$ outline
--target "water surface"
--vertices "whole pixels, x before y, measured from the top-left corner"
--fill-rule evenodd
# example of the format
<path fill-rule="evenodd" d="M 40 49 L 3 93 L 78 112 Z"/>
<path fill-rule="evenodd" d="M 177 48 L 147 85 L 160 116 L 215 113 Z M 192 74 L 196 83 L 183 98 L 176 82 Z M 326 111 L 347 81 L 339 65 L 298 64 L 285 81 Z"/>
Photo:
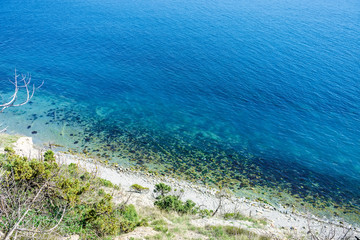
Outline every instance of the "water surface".
<path fill-rule="evenodd" d="M 55 141 L 80 151 L 85 148 L 95 154 L 107 147 L 114 161 L 125 162 L 125 154 L 119 154 L 118 146 L 131 142 L 130 147 L 150 155 L 149 150 L 162 153 L 165 160 L 171 154 L 177 157 L 187 154 L 194 157 L 194 169 L 211 158 L 196 156 L 196 151 L 216 155 L 219 162 L 229 159 L 220 175 L 232 175 L 251 165 L 251 179 L 256 179 L 255 175 L 268 176 L 275 182 L 290 182 L 295 193 L 301 178 L 305 187 L 324 196 L 334 196 L 351 201 L 359 198 L 360 182 L 360 2 L 355 0 L 332 1 L 322 0 L 269 0 L 175 1 L 157 0 L 142 1 L 104 0 L 85 0 L 63 1 L 38 0 L 26 1 L 13 0 L 0 2 L 0 80 L 5 93 L 10 91 L 7 81 L 16 67 L 20 72 L 30 72 L 38 85 L 43 79 L 46 83 L 36 94 L 32 103 L 23 108 L 10 110 L 0 118 L 9 126 L 9 132 L 32 135 L 37 142 Z M 145 162 L 149 167 L 153 162 L 150 157 Z M 144 164 L 144 159 L 137 159 L 138 164 Z M 242 165 L 246 158 L 251 163 Z M 170 163 L 166 166 L 171 169 L 174 165 Z M 232 171 L 223 170 L 234 166 Z"/>

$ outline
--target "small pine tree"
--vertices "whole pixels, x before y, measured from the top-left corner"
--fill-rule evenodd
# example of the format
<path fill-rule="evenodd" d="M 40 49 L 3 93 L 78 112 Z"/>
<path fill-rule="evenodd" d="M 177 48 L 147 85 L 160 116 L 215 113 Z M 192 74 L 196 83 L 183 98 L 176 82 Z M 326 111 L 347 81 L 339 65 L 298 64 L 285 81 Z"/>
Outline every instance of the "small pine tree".
<path fill-rule="evenodd" d="M 161 195 L 156 198 L 163 197 L 171 191 L 171 187 L 167 185 L 164 183 L 160 183 L 155 185 L 154 193 L 160 194 Z"/>

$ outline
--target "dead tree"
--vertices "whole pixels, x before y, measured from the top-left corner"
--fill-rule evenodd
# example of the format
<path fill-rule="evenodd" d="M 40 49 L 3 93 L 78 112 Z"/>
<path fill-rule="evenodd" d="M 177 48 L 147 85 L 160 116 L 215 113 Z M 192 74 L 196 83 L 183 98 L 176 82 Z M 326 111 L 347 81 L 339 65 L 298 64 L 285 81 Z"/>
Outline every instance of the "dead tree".
<path fill-rule="evenodd" d="M 26 171 L 26 167 L 22 170 L 17 169 L 9 171 L 2 170 L 0 174 L 0 215 L 2 218 L 1 224 L 5 232 L 4 240 L 15 239 L 15 236 L 28 238 L 51 233 L 55 230 L 62 221 L 68 207 L 68 202 L 54 196 L 58 195 L 60 189 L 53 180 L 61 175 L 61 169 L 56 167 L 51 173 L 45 172 L 35 177 L 31 177 L 23 175 L 19 175 L 19 171 Z M 38 222 L 37 219 L 42 216 L 49 216 L 47 221 Z M 33 163 L 40 165 L 40 162 Z M 24 161 L 28 161 L 23 157 Z"/>
<path fill-rule="evenodd" d="M 43 83 L 38 87 L 35 87 L 35 85 L 31 83 L 31 75 L 27 74 L 17 74 L 16 68 L 15 70 L 14 78 L 13 80 L 9 80 L 10 82 L 14 87 L 13 93 L 9 99 L 10 100 L 4 100 L 4 98 L 0 104 L 0 113 L 3 113 L 5 109 L 12 107 L 17 107 L 22 106 L 28 103 L 32 98 L 36 90 L 37 89 L 41 87 Z M 24 89 L 26 94 L 24 98 L 19 102 L 18 101 L 19 93 L 21 89 Z M 1 128 L 0 133 L 6 131 L 6 127 L 2 129 Z"/>
<path fill-rule="evenodd" d="M 311 222 L 309 218 L 308 221 L 307 227 L 308 231 L 307 233 L 310 239 L 313 240 L 347 240 L 351 239 L 354 235 L 354 230 L 351 225 L 347 226 L 337 226 L 333 224 L 329 223 Z"/>
<path fill-rule="evenodd" d="M 231 192 L 230 191 L 227 187 L 227 185 L 221 182 L 218 186 L 219 187 L 219 191 L 217 191 L 215 195 L 218 200 L 218 202 L 217 206 L 214 211 L 212 215 L 213 216 L 215 216 L 218 212 L 220 210 L 224 207 L 224 201 L 230 197 L 231 196 Z"/>

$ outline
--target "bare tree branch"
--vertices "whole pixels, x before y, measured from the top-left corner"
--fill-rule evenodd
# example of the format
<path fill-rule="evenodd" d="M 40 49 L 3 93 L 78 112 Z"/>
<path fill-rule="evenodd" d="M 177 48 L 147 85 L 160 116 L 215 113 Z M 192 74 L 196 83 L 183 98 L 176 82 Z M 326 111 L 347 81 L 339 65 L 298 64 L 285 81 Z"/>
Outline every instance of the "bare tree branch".
<path fill-rule="evenodd" d="M 14 85 L 14 88 L 13 93 L 8 101 L 1 103 L 0 104 L 0 113 L 3 113 L 5 109 L 12 107 L 17 107 L 22 106 L 26 104 L 31 100 L 34 95 L 35 91 L 43 85 L 44 81 L 39 87 L 35 87 L 34 83 L 31 86 L 31 75 L 29 74 L 17 74 L 16 68 L 15 70 L 14 79 L 13 81 L 9 80 L 12 85 Z M 26 97 L 21 102 L 17 103 L 16 102 L 18 99 L 19 90 L 23 88 L 24 88 L 26 93 Z M 0 133 L 6 131 L 6 127 L 2 129 L 1 128 Z"/>
<path fill-rule="evenodd" d="M 36 201 L 40 194 L 46 186 L 47 184 L 47 182 L 45 182 L 43 186 L 39 189 L 37 193 L 32 200 L 30 204 L 20 218 L 10 230 L 6 235 L 4 239 L 5 240 L 9 240 L 11 236 L 18 227 L 19 225 L 24 219 L 28 213 L 32 208 L 33 205 Z"/>
<path fill-rule="evenodd" d="M 49 233 L 55 230 L 59 225 L 63 219 L 65 215 L 67 207 L 66 205 L 63 209 L 61 218 L 59 220 L 55 226 L 47 230 L 40 231 L 28 229 L 20 228 L 15 229 L 19 231 L 24 231 L 36 233 Z"/>

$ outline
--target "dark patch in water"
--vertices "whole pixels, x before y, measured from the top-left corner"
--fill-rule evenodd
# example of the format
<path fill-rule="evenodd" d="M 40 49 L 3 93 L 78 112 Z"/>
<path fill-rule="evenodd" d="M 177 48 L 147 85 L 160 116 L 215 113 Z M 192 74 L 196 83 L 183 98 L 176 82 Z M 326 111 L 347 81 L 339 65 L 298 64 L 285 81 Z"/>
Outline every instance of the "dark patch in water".
<path fill-rule="evenodd" d="M 315 204 L 319 199 L 334 201 L 343 207 L 347 206 L 352 209 L 359 205 L 360 193 L 353 190 L 354 183 L 350 184 L 348 180 L 319 174 L 290 159 L 277 159 L 269 157 L 248 157 L 245 151 L 240 154 L 235 148 L 226 148 L 224 143 L 211 140 L 199 133 L 195 140 L 176 136 L 169 136 L 164 133 L 151 131 L 134 127 L 124 126 L 115 121 L 108 120 L 96 121 L 91 118 L 84 120 L 75 112 L 61 110 L 63 118 L 75 126 L 80 126 L 77 122 L 84 122 L 81 135 L 85 142 L 89 142 L 98 148 L 91 150 L 85 152 L 93 152 L 96 156 L 111 159 L 130 159 L 131 164 L 148 171 L 150 166 L 159 166 L 157 171 L 161 174 L 179 175 L 189 180 L 198 181 L 214 185 L 221 183 L 228 185 L 231 189 L 236 190 L 251 186 L 264 186 L 298 195 L 307 201 Z M 80 142 L 75 140 L 74 145 Z M 70 136 L 75 135 L 71 132 Z M 82 152 L 83 148 L 78 150 Z"/>

